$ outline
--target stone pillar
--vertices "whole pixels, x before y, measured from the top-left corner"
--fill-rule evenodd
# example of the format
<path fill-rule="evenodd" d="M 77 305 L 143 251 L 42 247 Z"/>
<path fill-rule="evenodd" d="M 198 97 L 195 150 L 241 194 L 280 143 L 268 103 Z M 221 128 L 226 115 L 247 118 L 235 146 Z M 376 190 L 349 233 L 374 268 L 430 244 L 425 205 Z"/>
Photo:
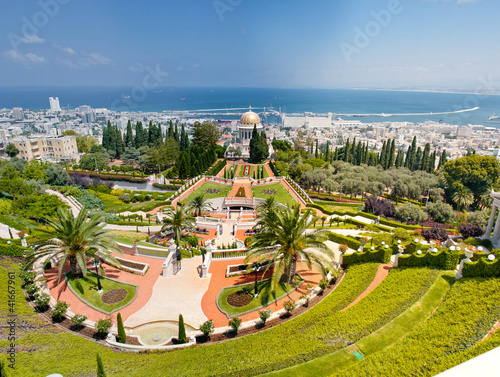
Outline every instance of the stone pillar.
<path fill-rule="evenodd" d="M 493 204 L 492 208 L 489 221 L 485 233 L 485 237 L 490 239 L 493 226 L 495 220 L 495 216 L 497 211 L 497 207 L 494 205 Z"/>
<path fill-rule="evenodd" d="M 493 235 L 491 238 L 491 239 L 494 244 L 498 239 L 500 235 L 500 210 L 498 214 L 496 217 L 496 221 L 493 233 Z"/>

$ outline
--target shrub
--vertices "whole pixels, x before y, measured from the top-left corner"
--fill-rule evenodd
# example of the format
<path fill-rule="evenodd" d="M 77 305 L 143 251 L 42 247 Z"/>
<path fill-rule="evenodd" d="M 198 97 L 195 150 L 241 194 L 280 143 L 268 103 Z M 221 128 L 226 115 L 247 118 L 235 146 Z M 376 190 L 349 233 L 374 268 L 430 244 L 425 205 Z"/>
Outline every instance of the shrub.
<path fill-rule="evenodd" d="M 393 217 L 395 212 L 395 206 L 389 200 L 374 198 L 376 197 L 370 197 L 365 201 L 364 206 L 364 211 L 373 213 L 378 216 Z"/>
<path fill-rule="evenodd" d="M 474 237 L 479 237 L 483 235 L 484 233 L 483 229 L 481 229 L 478 225 L 471 223 L 461 223 L 460 226 L 459 230 L 461 235 L 465 238 Z"/>
<path fill-rule="evenodd" d="M 283 306 L 286 312 L 290 314 L 295 308 L 296 307 L 296 303 L 292 300 L 288 300 L 283 303 Z"/>
<path fill-rule="evenodd" d="M 38 291 L 39 290 L 37 286 L 33 283 L 31 283 L 27 285 L 25 289 L 27 294 L 30 296 L 34 296 Z"/>
<path fill-rule="evenodd" d="M 186 334 L 184 322 L 182 314 L 181 315 L 180 313 L 179 318 L 178 338 L 179 343 L 183 344 L 186 343 L 187 343 L 187 339 Z"/>
<path fill-rule="evenodd" d="M 212 320 L 209 320 L 205 322 L 200 326 L 200 330 L 205 336 L 209 337 L 208 336 L 213 333 L 214 329 L 214 324 Z"/>
<path fill-rule="evenodd" d="M 414 253 L 410 255 L 406 254 L 399 257 L 398 265 L 402 267 L 435 267 L 440 269 L 449 270 L 454 270 L 459 262 L 459 254 L 455 251 L 447 250 L 439 251 L 436 253 L 426 251 L 419 255 Z"/>
<path fill-rule="evenodd" d="M 118 313 L 117 318 L 117 325 L 118 331 L 117 342 L 122 343 L 126 343 L 126 335 L 124 327 L 122 318 L 121 313 Z"/>
<path fill-rule="evenodd" d="M 46 259 L 44 262 L 43 267 L 44 271 L 46 271 L 52 268 L 52 264 L 50 259 Z"/>
<path fill-rule="evenodd" d="M 265 325 L 266 322 L 270 317 L 272 313 L 273 312 L 269 309 L 264 309 L 266 310 L 259 311 L 259 315 L 260 319 L 263 323 Z"/>
<path fill-rule="evenodd" d="M 23 284 L 26 285 L 33 283 L 34 283 L 36 276 L 36 272 L 34 271 L 27 271 L 22 273 L 21 272 L 20 276 L 23 281 Z"/>
<path fill-rule="evenodd" d="M 35 297 L 35 304 L 39 309 L 43 310 L 47 308 L 50 301 L 50 295 L 46 294 L 37 294 Z"/>
<path fill-rule="evenodd" d="M 446 241 L 448 238 L 448 234 L 446 230 L 446 229 L 439 227 L 434 226 L 433 228 L 427 229 L 422 230 L 421 235 L 428 241 L 432 239 L 433 240 L 438 240 L 442 242 Z"/>
<path fill-rule="evenodd" d="M 324 279 L 321 279 L 319 282 L 319 287 L 323 290 L 325 290 L 328 286 L 328 281 Z"/>
<path fill-rule="evenodd" d="M 485 209 L 481 211 L 477 211 L 470 213 L 466 220 L 466 222 L 470 224 L 474 224 L 483 229 L 485 229 L 487 226 L 488 221 L 489 217 L 488 213 Z"/>
<path fill-rule="evenodd" d="M 123 202 L 129 204 L 131 200 L 128 194 L 122 194 L 118 196 L 118 199 Z"/>
<path fill-rule="evenodd" d="M 62 318 L 66 313 L 69 307 L 69 305 L 64 301 L 57 301 L 57 302 L 52 313 L 52 315 L 53 319 L 57 320 L 61 320 Z"/>
<path fill-rule="evenodd" d="M 402 228 L 395 228 L 393 231 L 393 236 L 395 240 L 401 240 L 402 242 L 406 242 L 410 240 L 412 238 L 409 232 L 406 230 Z"/>
<path fill-rule="evenodd" d="M 378 249 L 373 250 L 369 249 L 344 255 L 343 260 L 343 265 L 350 266 L 354 264 L 365 263 L 389 263 L 392 253 L 392 248 L 379 247 Z"/>
<path fill-rule="evenodd" d="M 455 213 L 452 206 L 446 203 L 442 202 L 438 202 L 436 203 L 428 203 L 427 207 L 427 211 L 433 219 L 435 221 L 441 223 L 448 223 L 454 219 Z"/>
<path fill-rule="evenodd" d="M 407 222 L 414 222 L 419 223 L 427 219 L 427 214 L 423 211 L 416 205 L 408 202 L 398 207 L 395 211 L 395 217 L 401 221 Z"/>
<path fill-rule="evenodd" d="M 71 320 L 75 325 L 80 326 L 87 320 L 87 317 L 84 315 L 79 314 L 75 314 L 71 319 Z"/>
<path fill-rule="evenodd" d="M 244 244 L 247 248 L 252 240 L 252 237 L 246 237 L 244 240 Z"/>
<path fill-rule="evenodd" d="M 242 319 L 238 317 L 235 317 L 229 320 L 229 326 L 237 333 L 242 323 Z"/>
<path fill-rule="evenodd" d="M 105 334 L 109 329 L 112 325 L 112 320 L 110 317 L 108 318 L 98 320 L 95 324 L 95 328 L 97 332 L 101 335 Z"/>

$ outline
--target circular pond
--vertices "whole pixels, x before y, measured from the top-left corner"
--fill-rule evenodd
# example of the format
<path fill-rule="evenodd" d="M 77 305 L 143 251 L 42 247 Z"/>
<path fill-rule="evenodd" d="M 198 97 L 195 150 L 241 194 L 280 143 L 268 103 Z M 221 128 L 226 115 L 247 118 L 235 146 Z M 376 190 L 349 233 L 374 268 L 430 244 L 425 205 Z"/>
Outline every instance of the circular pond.
<path fill-rule="evenodd" d="M 173 337 L 178 337 L 178 322 L 172 321 L 162 321 L 160 322 L 154 322 L 141 325 L 132 329 L 133 330 L 132 335 L 139 337 L 139 341 L 144 345 L 149 346 L 158 346 L 162 345 L 166 343 Z M 188 333 L 196 330 L 190 326 L 185 324 L 186 333 Z"/>

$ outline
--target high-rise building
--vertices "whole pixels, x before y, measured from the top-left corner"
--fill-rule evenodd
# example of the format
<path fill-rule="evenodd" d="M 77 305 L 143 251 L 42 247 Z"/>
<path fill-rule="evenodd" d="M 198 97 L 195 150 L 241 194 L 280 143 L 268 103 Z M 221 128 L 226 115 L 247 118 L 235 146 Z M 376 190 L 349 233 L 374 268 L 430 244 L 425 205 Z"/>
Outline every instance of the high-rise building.
<path fill-rule="evenodd" d="M 50 109 L 50 110 L 55 111 L 61 111 L 59 100 L 59 98 L 57 97 L 49 97 Z"/>
<path fill-rule="evenodd" d="M 16 121 L 20 121 L 24 119 L 24 115 L 23 111 L 21 107 L 15 107 L 17 108 L 13 108 L 13 114 L 14 118 Z"/>
<path fill-rule="evenodd" d="M 90 112 L 93 109 L 90 106 L 86 105 L 81 105 L 83 106 L 79 106 L 78 109 L 79 112 L 84 113 Z"/>
<path fill-rule="evenodd" d="M 95 113 L 92 111 L 88 112 L 86 112 L 82 114 L 82 119 L 83 123 L 90 123 L 94 122 L 95 118 Z"/>

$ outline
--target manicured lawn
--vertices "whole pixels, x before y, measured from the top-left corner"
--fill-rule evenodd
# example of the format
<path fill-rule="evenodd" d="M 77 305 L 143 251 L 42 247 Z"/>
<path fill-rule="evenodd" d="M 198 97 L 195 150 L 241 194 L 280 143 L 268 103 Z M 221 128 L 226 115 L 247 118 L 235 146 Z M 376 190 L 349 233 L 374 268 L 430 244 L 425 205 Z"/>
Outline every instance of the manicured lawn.
<path fill-rule="evenodd" d="M 280 299 L 293 290 L 303 281 L 298 279 L 295 284 L 291 286 L 287 284 L 281 283 L 278 285 L 274 294 L 271 290 L 271 279 L 266 279 L 258 281 L 258 297 L 253 297 L 249 304 L 242 307 L 231 306 L 227 301 L 229 294 L 241 292 L 240 293 L 253 295 L 255 286 L 254 282 L 237 286 L 224 288 L 219 295 L 217 299 L 219 308 L 225 313 L 228 318 L 236 316 L 256 310 L 266 306 Z"/>
<path fill-rule="evenodd" d="M 248 175 L 244 175 L 245 167 L 246 165 L 241 165 L 239 170 L 239 174 L 237 174 L 241 177 L 253 177 L 254 172 L 254 168 L 256 168 L 252 165 L 248 165 L 250 166 L 249 174 Z"/>
<path fill-rule="evenodd" d="M 204 193 L 206 198 L 212 199 L 213 198 L 218 198 L 227 196 L 231 190 L 231 186 L 217 184 L 209 182 L 205 182 L 193 192 L 185 199 L 182 202 L 187 204 L 190 203 L 193 198 L 197 195 Z M 210 193 L 206 190 L 217 190 L 217 191 Z"/>
<path fill-rule="evenodd" d="M 425 321 L 439 305 L 452 286 L 454 273 L 449 272 L 444 272 L 435 282 L 426 294 L 417 302 L 398 317 L 381 328 L 355 343 L 356 347 L 366 357 L 391 345 L 401 339 L 414 328 Z M 318 376 L 329 375 L 333 368 L 339 370 L 350 366 L 357 363 L 358 359 L 351 352 L 344 348 L 333 353 L 293 367 L 266 374 L 266 376 L 288 376 L 292 375 L 301 376 L 309 376 L 313 377 Z"/>
<path fill-rule="evenodd" d="M 265 199 L 271 196 L 263 192 L 269 190 L 276 190 L 278 194 L 274 195 L 277 201 L 283 204 L 292 206 L 298 204 L 292 197 L 289 193 L 280 183 L 275 184 L 262 186 L 252 186 L 253 196 L 260 198 Z"/>
<path fill-rule="evenodd" d="M 128 284 L 102 277 L 100 279 L 104 293 L 97 293 L 97 277 L 94 273 L 88 272 L 86 277 L 76 280 L 72 278 L 71 273 L 66 274 L 66 278 L 69 286 L 73 293 L 86 303 L 100 311 L 108 315 L 126 306 L 135 299 L 137 291 L 137 286 Z M 103 294 L 114 289 L 124 289 L 127 293 L 124 299 L 119 302 L 112 304 L 104 303 L 101 298 Z"/>

